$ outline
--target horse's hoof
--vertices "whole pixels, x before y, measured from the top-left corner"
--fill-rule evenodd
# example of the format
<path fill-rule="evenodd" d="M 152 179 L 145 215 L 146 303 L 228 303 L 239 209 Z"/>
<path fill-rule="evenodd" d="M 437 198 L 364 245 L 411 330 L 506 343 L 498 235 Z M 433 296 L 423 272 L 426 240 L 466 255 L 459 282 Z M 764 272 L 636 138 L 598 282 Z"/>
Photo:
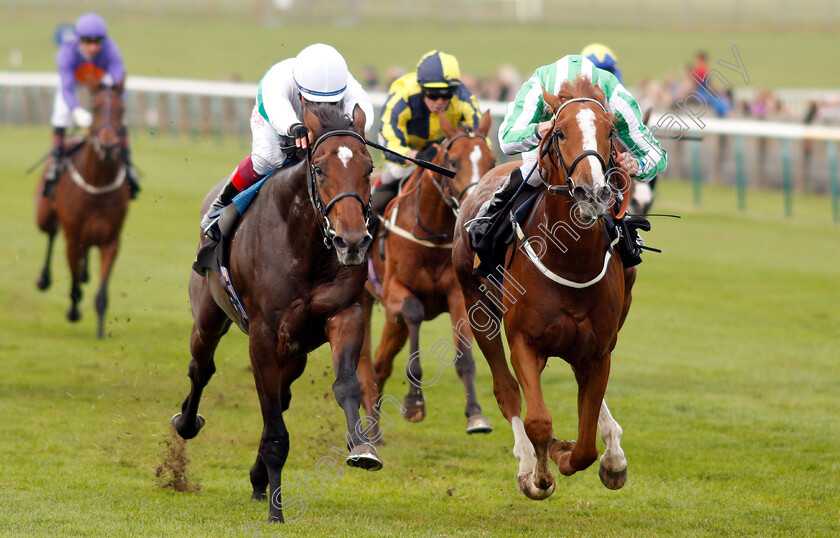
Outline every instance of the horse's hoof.
<path fill-rule="evenodd" d="M 518 486 L 521 493 L 522 493 L 532 500 L 544 500 L 551 496 L 555 489 L 555 483 L 552 478 L 551 484 L 545 484 L 544 487 L 539 487 L 533 483 L 532 477 L 532 473 L 527 473 L 518 476 Z"/>
<path fill-rule="evenodd" d="M 410 422 L 419 422 L 423 420 L 426 415 L 425 402 L 423 398 L 414 398 L 408 395 L 404 398 L 403 405 L 406 410 L 404 414 L 405 419 Z"/>
<path fill-rule="evenodd" d="M 261 492 L 255 491 L 252 494 L 251 498 L 252 500 L 263 501 L 267 500 L 267 495 L 265 491 Z"/>
<path fill-rule="evenodd" d="M 383 466 L 382 462 L 373 446 L 367 443 L 363 443 L 354 447 L 347 457 L 346 461 L 350 466 L 365 469 L 369 471 L 375 471 L 380 470 Z"/>
<path fill-rule="evenodd" d="M 627 468 L 625 467 L 620 471 L 616 472 L 608 470 L 602 463 L 599 467 L 599 476 L 602 482 L 608 489 L 615 490 L 619 489 L 626 483 L 627 477 Z"/>
<path fill-rule="evenodd" d="M 561 465 L 560 460 L 563 455 L 571 451 L 575 445 L 575 441 L 559 440 L 555 438 L 549 443 L 549 456 L 558 466 Z"/>
<path fill-rule="evenodd" d="M 70 308 L 67 312 L 66 316 L 68 320 L 72 322 L 76 322 L 80 320 L 81 318 L 81 314 L 79 310 L 75 308 Z"/>
<path fill-rule="evenodd" d="M 198 414 L 196 418 L 195 423 L 192 429 L 190 429 L 178 423 L 182 422 L 182 413 L 179 413 L 174 414 L 171 420 L 172 425 L 174 426 L 178 434 L 185 440 L 191 439 L 195 437 L 204 425 L 206 421 L 202 415 Z"/>
<path fill-rule="evenodd" d="M 466 430 L 466 434 L 483 433 L 490 433 L 493 429 L 488 420 L 483 414 L 476 414 L 469 417 Z"/>
<path fill-rule="evenodd" d="M 50 287 L 51 283 L 51 279 L 47 276 L 42 274 L 37 280 L 36 283 L 37 288 L 42 291 L 46 290 Z"/>

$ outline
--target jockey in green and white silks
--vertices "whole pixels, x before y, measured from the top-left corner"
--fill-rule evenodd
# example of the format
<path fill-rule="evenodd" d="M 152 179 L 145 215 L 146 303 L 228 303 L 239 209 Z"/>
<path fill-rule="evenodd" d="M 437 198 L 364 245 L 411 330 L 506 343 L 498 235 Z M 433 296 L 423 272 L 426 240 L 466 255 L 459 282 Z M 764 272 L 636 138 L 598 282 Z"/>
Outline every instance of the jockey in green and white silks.
<path fill-rule="evenodd" d="M 499 130 L 499 140 L 502 151 L 506 154 L 522 153 L 523 163 L 520 169 L 528 184 L 535 187 L 542 182 L 537 167 L 540 138 L 538 134 L 539 123 L 551 120 L 552 115 L 542 98 L 542 88 L 556 95 L 564 81 L 572 81 L 581 76 L 588 77 L 601 88 L 606 97 L 608 111 L 615 115 L 615 126 L 618 137 L 629 149 L 635 159 L 638 170 L 632 173 L 632 169 L 637 167 L 631 165 L 631 175 L 642 181 L 650 180 L 666 168 L 666 153 L 643 123 L 640 109 L 635 99 L 611 72 L 597 68 L 590 60 L 578 55 L 568 55 L 551 64 L 541 67 L 525 82 L 508 108 Z"/>

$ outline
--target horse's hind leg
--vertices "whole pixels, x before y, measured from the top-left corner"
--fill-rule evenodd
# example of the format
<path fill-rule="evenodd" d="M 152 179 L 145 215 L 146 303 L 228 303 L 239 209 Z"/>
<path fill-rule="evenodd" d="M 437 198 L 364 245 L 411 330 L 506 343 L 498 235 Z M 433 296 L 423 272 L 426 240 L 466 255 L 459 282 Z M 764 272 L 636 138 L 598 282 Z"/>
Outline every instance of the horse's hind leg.
<path fill-rule="evenodd" d="M 622 435 L 622 429 L 612 417 L 605 401 L 602 400 L 598 422 L 601 437 L 605 445 L 605 450 L 600 460 L 599 475 L 603 484 L 610 489 L 619 489 L 625 484 L 627 477 L 627 463 L 620 442 Z"/>
<path fill-rule="evenodd" d="M 203 278 L 193 273 L 190 282 L 190 296 L 195 320 L 191 331 L 190 350 L 192 358 L 187 371 L 191 381 L 191 391 L 182 404 L 182 411 L 173 416 L 171 422 L 182 439 L 192 439 L 205 424 L 204 418 L 198 414 L 198 408 L 203 389 L 207 384 L 215 371 L 214 354 L 220 340 L 230 326 L 231 322 L 210 296 Z"/>
<path fill-rule="evenodd" d="M 108 292 L 107 292 L 109 277 L 118 249 L 118 242 L 114 242 L 100 247 L 101 260 L 100 279 L 100 287 L 95 299 L 95 305 L 98 319 L 97 338 L 104 338 L 104 322 L 105 314 L 108 304 Z M 87 274 L 88 256 L 86 255 L 83 262 L 82 277 L 84 283 Z"/>
<path fill-rule="evenodd" d="M 39 290 L 45 290 L 49 288 L 51 284 L 51 260 L 54 242 L 56 234 L 56 230 L 54 229 L 48 232 L 48 240 L 46 256 L 44 265 L 40 275 L 36 282 L 36 285 Z"/>
<path fill-rule="evenodd" d="M 40 276 L 36 282 L 36 286 L 41 290 L 45 290 L 49 288 L 51 284 L 51 260 L 55 237 L 58 231 L 59 224 L 57 216 L 54 209 L 52 200 L 39 194 L 36 200 L 36 222 L 40 230 L 47 234 L 48 238 L 48 242 L 45 263 Z M 41 193 L 43 188 L 43 178 L 38 188 L 38 193 Z"/>
<path fill-rule="evenodd" d="M 463 301 L 463 296 L 459 287 L 455 293 L 451 293 L 448 298 L 449 309 L 453 325 L 452 330 L 455 337 L 455 344 L 458 351 L 455 360 L 455 369 L 464 386 L 466 399 L 465 414 L 467 418 L 466 434 L 478 433 L 488 433 L 492 431 L 489 421 L 482 413 L 482 409 L 477 400 L 475 389 L 475 375 L 476 371 L 475 364 L 471 351 L 473 335 L 467 319 L 467 313 Z"/>

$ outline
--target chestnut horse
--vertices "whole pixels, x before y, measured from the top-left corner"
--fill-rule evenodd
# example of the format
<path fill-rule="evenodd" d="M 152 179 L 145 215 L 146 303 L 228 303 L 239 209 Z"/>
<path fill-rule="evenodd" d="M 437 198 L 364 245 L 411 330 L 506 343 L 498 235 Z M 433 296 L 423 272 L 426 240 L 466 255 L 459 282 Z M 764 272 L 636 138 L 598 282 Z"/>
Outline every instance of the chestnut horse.
<path fill-rule="evenodd" d="M 384 385 L 391 374 L 394 358 L 410 336 L 411 353 L 405 368 L 410 390 L 403 401 L 405 419 L 420 422 L 425 416 L 425 404 L 422 389 L 430 387 L 439 377 L 440 366 L 451 367 L 453 355 L 455 369 L 464 386 L 466 398 L 467 433 L 488 432 L 492 430 L 478 403 L 474 389 L 475 365 L 471 352 L 472 336 L 468 323 L 453 327 L 455 347 L 437 344 L 432 348 L 439 358 L 437 372 L 430 380 L 422 381 L 419 345 L 419 331 L 422 321 L 434 319 L 443 312 L 449 312 L 453 322 L 467 318 L 463 297 L 451 264 L 451 254 L 453 231 L 461 201 L 482 175 L 493 167 L 495 160 L 486 140 L 491 121 L 489 112 L 485 112 L 476 131 L 462 127 L 456 128 L 440 113 L 440 123 L 446 137 L 439 147 L 432 163 L 453 168 L 457 174 L 451 179 L 420 168 L 405 184 L 403 191 L 386 212 L 383 232 L 388 231 L 384 240 L 385 260 L 379 255 L 381 242 L 376 240 L 369 260 L 375 267 L 375 273 L 382 276 L 381 298 L 386 310 L 385 324 L 373 369 L 370 364 L 370 318 L 373 299 L 369 293 L 365 298 L 365 311 L 368 322 L 364 349 L 358 370 L 366 411 L 373 419 L 377 417 L 376 405 L 382 395 Z M 380 294 L 369 282 L 367 287 L 376 295 Z"/>
<path fill-rule="evenodd" d="M 60 226 L 64 231 L 71 277 L 71 305 L 66 315 L 71 322 L 82 318 L 78 306 L 82 296 L 81 283 L 88 281 L 87 262 L 89 249 L 94 246 L 99 247 L 101 259 L 100 286 L 94 302 L 98 317 L 97 336 L 103 339 L 105 313 L 108 302 L 108 280 L 118 251 L 121 229 L 127 213 L 130 194 L 124 162 L 121 157 L 120 140 L 123 129 L 123 105 L 120 87 L 97 87 L 93 92 L 93 121 L 86 138 L 65 158 L 63 169 L 55 187 L 53 200 L 43 196 L 44 177 L 42 176 L 36 197 L 36 220 L 39 228 L 49 236 L 45 263 L 36 284 L 39 289 L 46 290 L 51 284 L 51 258 L 54 240 Z"/>
<path fill-rule="evenodd" d="M 558 464 L 561 474 L 570 475 L 589 466 L 597 458 L 596 425 L 606 445 L 599 473 L 604 485 L 615 490 L 626 481 L 626 461 L 619 443 L 622 432 L 603 401 L 617 335 L 629 310 L 635 269 L 624 269 L 617 253 L 613 253 L 604 218 L 613 206 L 614 198 L 605 178 L 613 173 L 606 164 L 610 161 L 613 116 L 607 112 L 604 93 L 587 78 L 579 78 L 574 83 L 564 82 L 557 96 L 543 90 L 543 98 L 554 114 L 553 131 L 541 141 L 541 174 L 545 185 L 531 212 L 524 236 L 520 227 L 517 232 L 525 248 L 510 248 L 501 293 L 482 299 L 481 291 L 488 289 L 473 274 L 474 255 L 463 227 L 518 163 L 508 163 L 490 171 L 463 204 L 456 228 L 453 262 L 464 293 L 475 337 L 491 368 L 496 399 L 504 417 L 511 423 L 515 440 L 513 451 L 519 461 L 518 482 L 520 491 L 533 499 L 547 499 L 556 485 L 548 464 L 549 458 Z M 577 442 L 555 440 L 551 416 L 545 403 L 540 377 L 549 356 L 559 356 L 571 365 L 578 384 L 578 423 Z M 499 318 L 503 320 L 515 377 L 510 374 L 500 334 Z M 524 393 L 527 409 L 524 425 L 522 420 L 520 386 Z"/>
<path fill-rule="evenodd" d="M 245 325 L 227 296 L 218 271 L 208 271 L 204 278 L 193 272 L 188 286 L 194 321 L 190 344 L 191 360 L 188 371 L 192 389 L 172 422 L 182 439 L 194 438 L 205 421 L 197 412 L 202 392 L 215 370 L 214 354 L 220 340 L 234 321 L 249 337 L 250 358 L 264 422 L 257 458 L 250 472 L 254 499 L 264 499 L 269 486 L 269 521 L 283 521 L 281 472 L 291 447 L 283 415 L 291 401 L 290 384 L 304 372 L 308 353 L 329 341 L 335 375 L 333 392 L 346 417 L 348 451 L 345 461 L 352 466 L 375 471 L 383 466 L 373 446 L 367 443 L 359 422 L 361 399 L 356 370 L 364 335 L 364 314 L 359 299 L 366 279 L 365 256 L 371 241 L 368 229 L 370 195 L 369 178 L 373 165 L 364 140 L 365 115 L 357 105 L 352 120 L 331 104 L 309 104 L 305 107 L 304 122 L 315 140 L 305 161 L 282 169 L 266 180 L 260 192 L 237 223 L 229 248 L 229 276 L 249 319 Z M 206 196 L 201 212 L 206 211 L 220 188 L 221 182 Z"/>

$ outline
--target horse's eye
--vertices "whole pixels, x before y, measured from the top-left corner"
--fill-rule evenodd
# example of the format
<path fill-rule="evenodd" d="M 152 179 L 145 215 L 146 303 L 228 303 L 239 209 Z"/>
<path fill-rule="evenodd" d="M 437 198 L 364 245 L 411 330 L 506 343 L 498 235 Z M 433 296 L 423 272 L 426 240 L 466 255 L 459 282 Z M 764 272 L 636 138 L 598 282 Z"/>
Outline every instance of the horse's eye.
<path fill-rule="evenodd" d="M 323 172 L 321 168 L 317 166 L 315 166 L 314 169 L 313 169 L 316 175 L 323 175 Z"/>
<path fill-rule="evenodd" d="M 556 135 L 560 140 L 564 140 L 565 138 L 565 136 L 562 130 L 558 129 L 557 131 L 556 129 Z"/>
<path fill-rule="evenodd" d="M 458 161 L 455 159 L 450 159 L 449 163 L 452 168 L 457 168 Z"/>

